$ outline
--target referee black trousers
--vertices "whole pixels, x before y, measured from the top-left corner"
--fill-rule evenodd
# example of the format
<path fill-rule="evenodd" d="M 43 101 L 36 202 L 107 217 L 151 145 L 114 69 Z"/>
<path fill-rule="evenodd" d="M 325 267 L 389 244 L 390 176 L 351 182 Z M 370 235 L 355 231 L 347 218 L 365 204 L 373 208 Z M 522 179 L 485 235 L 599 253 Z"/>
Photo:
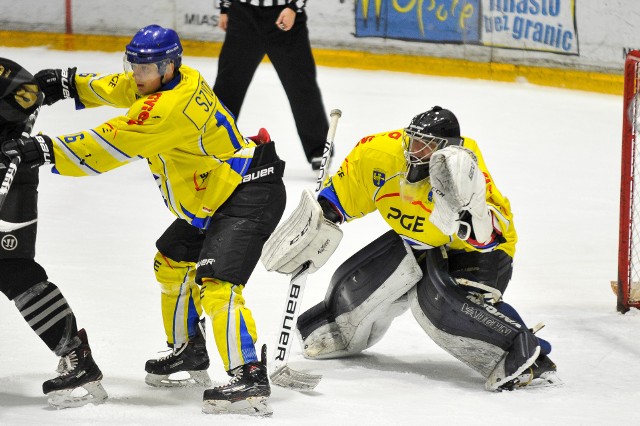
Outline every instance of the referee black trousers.
<path fill-rule="evenodd" d="M 316 79 L 316 70 L 309 40 L 305 12 L 297 13 L 295 24 L 289 31 L 284 32 L 276 27 L 275 23 L 284 6 L 259 7 L 233 1 L 228 11 L 228 25 L 224 43 L 219 57 L 218 72 L 213 90 L 221 101 L 237 119 L 247 91 L 259 63 L 267 55 L 276 70 L 290 104 L 297 129 L 307 160 L 322 156 L 325 141 L 328 129 L 328 122 L 321 95 Z"/>

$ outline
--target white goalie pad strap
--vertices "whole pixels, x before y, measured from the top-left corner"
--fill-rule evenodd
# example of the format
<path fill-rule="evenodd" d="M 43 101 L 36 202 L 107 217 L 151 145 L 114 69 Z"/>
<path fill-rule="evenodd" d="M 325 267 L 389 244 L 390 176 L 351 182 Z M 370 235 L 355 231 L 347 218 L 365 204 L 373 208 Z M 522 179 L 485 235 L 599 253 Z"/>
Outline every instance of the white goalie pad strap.
<path fill-rule="evenodd" d="M 308 272 L 313 272 L 325 264 L 338 246 L 342 238 L 342 230 L 336 225 L 324 218 L 321 206 L 318 203 L 310 190 L 305 189 L 298 206 L 292 213 L 273 233 L 263 248 L 261 260 L 267 270 L 279 272 L 285 274 L 289 274 L 308 261 L 312 262 Z"/>
<path fill-rule="evenodd" d="M 460 224 L 459 217 L 461 212 L 467 210 L 471 213 L 473 227 L 477 241 L 483 243 L 490 240 L 493 230 L 492 218 L 486 202 L 486 185 L 484 177 L 478 166 L 476 156 L 468 149 L 458 146 L 449 146 L 435 152 L 430 160 L 429 168 L 435 203 L 434 209 L 429 220 L 446 235 L 454 235 L 458 230 Z"/>
<path fill-rule="evenodd" d="M 497 289 L 491 286 L 487 285 L 474 281 L 462 278 L 455 278 L 456 282 L 460 285 L 470 287 L 469 291 L 472 292 L 479 289 L 484 299 L 490 299 L 494 303 L 499 302 L 502 298 L 502 293 Z"/>

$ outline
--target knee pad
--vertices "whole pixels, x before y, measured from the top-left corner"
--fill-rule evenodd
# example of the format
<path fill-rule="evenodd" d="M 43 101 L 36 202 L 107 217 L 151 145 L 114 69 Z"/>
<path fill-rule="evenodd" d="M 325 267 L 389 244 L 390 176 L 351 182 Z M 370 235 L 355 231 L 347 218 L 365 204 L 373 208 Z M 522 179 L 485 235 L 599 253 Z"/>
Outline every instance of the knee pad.
<path fill-rule="evenodd" d="M 37 284 L 46 281 L 48 278 L 44 268 L 32 258 L 20 258 L 18 259 L 0 259 L 0 291 L 6 295 L 9 300 L 12 300 L 19 295 L 25 292 Z"/>
<path fill-rule="evenodd" d="M 486 304 L 481 300 L 465 291 L 449 274 L 446 253 L 437 249 L 427 251 L 425 270 L 429 272 L 408 295 L 413 315 L 426 333 L 441 347 L 452 355 L 472 368 L 488 379 L 487 385 L 506 381 L 534 361 L 540 350 L 535 337 L 524 325 L 498 311 L 494 306 Z"/>
<path fill-rule="evenodd" d="M 154 258 L 154 271 L 156 279 L 163 289 L 170 289 L 188 281 L 194 281 L 190 278 L 195 276 L 196 265 L 194 262 L 184 261 L 176 261 L 169 257 L 158 251 Z"/>
<path fill-rule="evenodd" d="M 422 277 L 422 273 L 411 251 L 394 231 L 390 231 L 368 245 L 350 258 L 338 268 L 333 276 L 324 301 L 300 315 L 296 327 L 304 349 L 304 356 L 310 358 L 332 358 L 348 356 L 362 351 L 380 340 L 389 327 L 393 319 L 408 309 L 407 291 Z"/>

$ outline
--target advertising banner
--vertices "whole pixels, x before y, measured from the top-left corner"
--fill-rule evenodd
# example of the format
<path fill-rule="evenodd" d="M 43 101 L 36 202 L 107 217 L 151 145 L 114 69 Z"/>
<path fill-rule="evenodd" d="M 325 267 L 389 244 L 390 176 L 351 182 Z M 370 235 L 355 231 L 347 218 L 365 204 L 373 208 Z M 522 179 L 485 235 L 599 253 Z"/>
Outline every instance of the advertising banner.
<path fill-rule="evenodd" d="M 484 45 L 517 49 L 522 50 L 531 50 L 574 55 L 579 55 L 578 40 L 575 11 L 575 0 L 482 0 L 482 39 Z"/>
<path fill-rule="evenodd" d="M 480 40 L 480 21 L 479 0 L 356 0 L 356 37 L 378 37 L 429 42 L 461 43 L 478 44 Z"/>
<path fill-rule="evenodd" d="M 356 0 L 356 37 L 375 37 L 436 43 L 462 43 L 514 49 L 575 55 L 579 54 L 575 9 L 575 0 Z"/>

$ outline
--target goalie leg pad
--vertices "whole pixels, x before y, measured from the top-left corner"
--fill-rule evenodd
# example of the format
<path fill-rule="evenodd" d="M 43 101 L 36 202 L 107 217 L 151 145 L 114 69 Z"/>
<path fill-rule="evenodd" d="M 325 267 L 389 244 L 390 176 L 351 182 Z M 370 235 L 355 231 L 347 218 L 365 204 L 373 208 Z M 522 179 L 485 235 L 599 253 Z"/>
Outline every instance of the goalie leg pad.
<path fill-rule="evenodd" d="M 412 252 L 395 232 L 390 231 L 361 250 L 340 266 L 333 276 L 324 301 L 305 312 L 299 318 L 297 324 L 298 335 L 301 340 L 305 357 L 318 359 L 350 356 L 370 347 L 381 339 L 389 327 L 393 319 L 408 309 L 407 291 L 423 276 Z"/>
<path fill-rule="evenodd" d="M 534 362 L 540 350 L 534 335 L 520 323 L 499 312 L 492 306 L 484 303 L 458 285 L 448 272 L 448 264 L 443 251 L 435 249 L 427 251 L 425 268 L 428 273 L 409 294 L 409 298 L 413 315 L 424 330 L 437 344 L 452 355 L 490 380 L 485 387 L 493 390 L 497 388 L 496 383 L 505 383 L 518 375 Z"/>

